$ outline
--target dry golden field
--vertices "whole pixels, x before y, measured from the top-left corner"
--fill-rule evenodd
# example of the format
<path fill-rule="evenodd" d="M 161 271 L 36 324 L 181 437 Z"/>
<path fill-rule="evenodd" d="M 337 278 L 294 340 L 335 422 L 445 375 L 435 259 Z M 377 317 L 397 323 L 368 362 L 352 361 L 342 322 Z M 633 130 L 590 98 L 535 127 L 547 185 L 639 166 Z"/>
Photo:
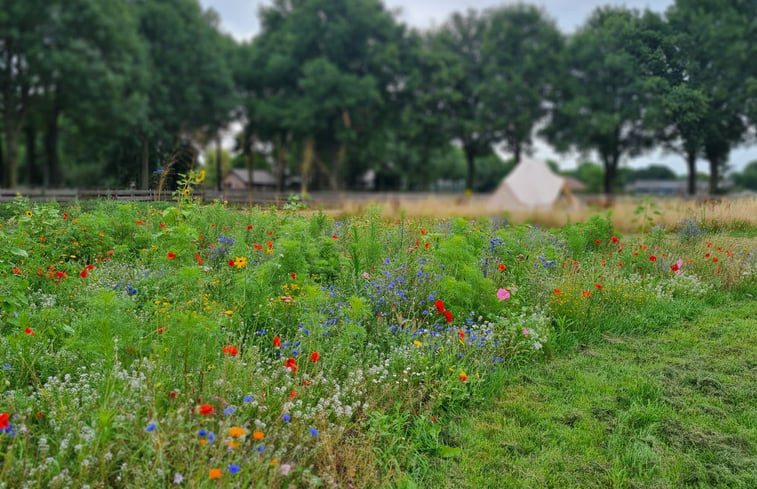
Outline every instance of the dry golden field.
<path fill-rule="evenodd" d="M 402 215 L 410 217 L 504 217 L 515 223 L 531 223 L 546 227 L 558 227 L 570 222 L 582 221 L 593 214 L 610 211 L 615 228 L 628 232 L 638 231 L 651 224 L 663 226 L 667 229 L 673 229 L 687 219 L 695 219 L 701 226 L 714 229 L 734 229 L 757 228 L 757 197 L 731 198 L 727 197 L 705 200 L 689 200 L 677 198 L 644 199 L 629 197 L 619 197 L 610 205 L 598 203 L 582 203 L 576 206 L 558 205 L 552 209 L 526 212 L 492 212 L 486 209 L 485 197 L 475 197 L 440 195 L 414 200 L 395 197 L 387 198 L 378 197 L 371 201 L 345 201 L 341 207 L 327 211 L 332 215 L 355 215 L 377 207 L 386 218 L 395 218 Z"/>

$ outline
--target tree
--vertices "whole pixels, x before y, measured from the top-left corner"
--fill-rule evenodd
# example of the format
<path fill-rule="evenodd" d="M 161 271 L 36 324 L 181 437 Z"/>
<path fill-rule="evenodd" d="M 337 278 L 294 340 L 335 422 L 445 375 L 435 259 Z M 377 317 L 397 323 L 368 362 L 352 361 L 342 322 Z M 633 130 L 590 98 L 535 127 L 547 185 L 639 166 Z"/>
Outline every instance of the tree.
<path fill-rule="evenodd" d="M 144 0 L 136 4 L 138 8 L 140 33 L 147 45 L 149 57 L 149 88 L 147 92 L 147 113 L 139 135 L 141 146 L 141 186 L 146 189 L 150 172 L 150 152 L 156 152 L 165 156 L 191 148 L 191 139 L 197 130 L 203 130 L 215 136 L 232 117 L 232 110 L 236 104 L 232 74 L 226 63 L 228 43 L 217 31 L 218 21 L 217 16 L 203 12 L 196 0 Z M 183 159 L 183 166 L 191 165 L 196 155 Z"/>
<path fill-rule="evenodd" d="M 752 190 L 757 192 L 757 159 L 747 164 L 741 173 L 734 173 L 734 180 L 736 184 L 744 188 Z"/>
<path fill-rule="evenodd" d="M 637 155 L 652 144 L 652 133 L 647 126 L 646 115 L 658 88 L 659 79 L 648 75 L 655 50 L 654 44 L 658 37 L 644 28 L 639 15 L 629 10 L 617 8 L 600 8 L 594 12 L 586 24 L 570 39 L 567 50 L 567 65 L 570 73 L 561 89 L 559 102 L 552 114 L 552 122 L 545 132 L 549 141 L 561 151 L 573 147 L 581 151 L 597 151 L 604 170 L 603 192 L 608 195 L 612 194 L 618 167 L 622 157 Z"/>
<path fill-rule="evenodd" d="M 750 70 L 754 70 L 752 59 L 757 59 L 757 27 L 754 21 L 757 16 L 757 3 L 750 0 L 678 0 L 667 12 L 677 49 L 684 84 L 691 91 L 700 92 L 697 96 L 706 101 L 706 107 L 697 125 L 694 138 L 690 138 L 688 151 L 693 149 L 697 141 L 710 166 L 710 193 L 716 193 L 720 175 L 732 147 L 742 141 L 747 132 L 747 124 L 750 101 L 748 83 Z"/>
<path fill-rule="evenodd" d="M 247 76 L 244 85 L 248 123 L 254 125 L 254 134 L 273 143 L 276 154 L 276 173 L 280 175 L 289 152 L 299 147 L 303 156 L 301 177 L 304 185 L 308 180 L 311 164 L 315 162 L 318 180 L 326 179 L 332 189 L 340 189 L 349 177 L 348 171 L 357 169 L 355 155 L 371 145 L 374 138 L 379 137 L 393 112 L 389 103 L 393 92 L 400 89 L 397 80 L 399 43 L 404 30 L 378 0 L 292 0 L 277 0 L 270 6 L 261 8 L 261 33 L 248 48 L 248 56 L 256 70 L 255 75 Z"/>
<path fill-rule="evenodd" d="M 487 109 L 483 116 L 489 119 L 496 132 L 496 139 L 502 141 L 505 150 L 512 153 L 516 163 L 520 161 L 522 152 L 531 146 L 534 126 L 548 115 L 548 103 L 554 96 L 563 46 L 563 38 L 555 24 L 538 7 L 522 4 L 497 8 L 489 11 L 484 15 L 485 31 L 483 35 L 482 54 L 486 82 L 482 86 L 482 98 Z"/>
<path fill-rule="evenodd" d="M 485 67 L 482 51 L 482 46 L 485 23 L 476 11 L 470 9 L 466 14 L 454 13 L 446 23 L 436 32 L 432 33 L 431 47 L 437 54 L 439 62 L 438 69 L 433 75 L 433 83 L 442 88 L 437 99 L 437 115 L 442 118 L 444 133 L 451 139 L 455 139 L 461 144 L 467 164 L 466 189 L 473 191 L 475 183 L 475 159 L 492 153 L 492 145 L 496 138 L 496 129 L 492 123 L 492 118 L 487 116 L 488 109 L 483 98 L 482 93 L 487 82 L 484 71 Z"/>

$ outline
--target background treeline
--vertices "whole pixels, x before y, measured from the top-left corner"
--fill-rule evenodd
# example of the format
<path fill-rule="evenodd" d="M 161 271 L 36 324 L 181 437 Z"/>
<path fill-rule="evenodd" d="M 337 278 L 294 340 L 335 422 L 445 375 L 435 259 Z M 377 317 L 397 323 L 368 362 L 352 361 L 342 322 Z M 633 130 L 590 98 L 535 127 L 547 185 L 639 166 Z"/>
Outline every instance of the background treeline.
<path fill-rule="evenodd" d="M 710 186 L 715 191 L 733 146 L 753 143 L 757 114 L 757 3 L 753 0 L 678 0 L 663 15 L 611 7 L 598 8 L 572 36 L 563 34 L 546 12 L 525 3 L 454 14 L 439 28 L 421 32 L 400 23 L 379 0 L 275 0 L 259 10 L 260 32 L 251 42 L 238 42 L 219 31 L 219 15 L 202 9 L 197 0 L 0 0 L 0 172 L 3 186 L 154 186 L 162 172 L 178 174 L 196 163 L 199 152 L 213 147 L 212 174 L 222 173 L 221 133 L 238 122 L 236 166 L 270 168 L 281 186 L 295 181 L 305 188 L 354 188 L 371 169 L 380 188 L 426 189 L 439 180 L 453 178 L 458 160 L 463 159 L 466 188 L 484 188 L 505 171 L 492 149 L 495 144 L 518 159 L 532 148 L 535 136 L 542 135 L 557 151 L 576 150 L 597 155 L 602 167 L 601 191 L 613 193 L 623 158 L 664 147 L 687 161 L 693 193 L 698 158 L 709 162 Z M 750 165 L 743 174 L 757 173 L 757 165 Z"/>

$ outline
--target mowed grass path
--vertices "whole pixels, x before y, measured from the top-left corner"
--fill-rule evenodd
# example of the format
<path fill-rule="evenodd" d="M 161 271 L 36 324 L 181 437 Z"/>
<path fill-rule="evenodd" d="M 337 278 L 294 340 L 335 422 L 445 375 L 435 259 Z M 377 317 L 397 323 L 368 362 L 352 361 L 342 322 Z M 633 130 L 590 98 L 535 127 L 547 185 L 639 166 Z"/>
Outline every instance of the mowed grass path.
<path fill-rule="evenodd" d="M 445 442 L 463 450 L 457 459 L 438 459 L 422 486 L 456 488 L 757 488 L 757 298 L 747 297 L 706 310 L 697 320 L 669 329 L 641 336 L 606 337 L 604 341 L 545 364 L 515 368 L 505 374 L 504 386 L 486 405 L 478 406 L 452 420 Z"/>

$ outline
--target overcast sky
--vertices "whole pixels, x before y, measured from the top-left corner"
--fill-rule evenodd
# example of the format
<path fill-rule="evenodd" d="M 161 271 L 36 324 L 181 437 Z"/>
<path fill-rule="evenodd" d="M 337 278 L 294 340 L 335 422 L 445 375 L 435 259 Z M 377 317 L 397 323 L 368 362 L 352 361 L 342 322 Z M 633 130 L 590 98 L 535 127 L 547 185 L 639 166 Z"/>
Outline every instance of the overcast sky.
<path fill-rule="evenodd" d="M 508 3 L 519 3 L 514 1 L 481 0 L 383 0 L 390 10 L 398 10 L 400 20 L 414 27 L 427 28 L 441 25 L 452 12 L 466 10 L 470 8 L 480 10 Z M 557 22 L 559 27 L 566 33 L 572 32 L 584 22 L 595 8 L 602 5 L 623 5 L 641 10 L 647 8 L 662 13 L 674 0 L 537 0 L 528 2 L 542 7 Z M 222 21 L 222 29 L 239 39 L 247 40 L 255 35 L 259 26 L 257 17 L 258 5 L 271 3 L 264 0 L 199 0 L 205 8 L 212 8 L 220 14 Z M 679 174 L 685 174 L 685 164 L 681 158 L 675 155 L 664 156 L 658 153 L 652 153 L 628 162 L 633 167 L 645 166 L 651 163 L 662 163 L 668 165 Z M 736 148 L 730 155 L 730 164 L 736 169 L 740 169 L 751 161 L 757 159 L 757 146 Z M 555 155 L 546 144 L 537 143 L 534 157 L 551 158 L 559 162 L 562 167 L 569 168 L 575 165 L 578 155 Z M 706 171 L 708 165 L 704 162 L 699 162 L 698 171 Z"/>

